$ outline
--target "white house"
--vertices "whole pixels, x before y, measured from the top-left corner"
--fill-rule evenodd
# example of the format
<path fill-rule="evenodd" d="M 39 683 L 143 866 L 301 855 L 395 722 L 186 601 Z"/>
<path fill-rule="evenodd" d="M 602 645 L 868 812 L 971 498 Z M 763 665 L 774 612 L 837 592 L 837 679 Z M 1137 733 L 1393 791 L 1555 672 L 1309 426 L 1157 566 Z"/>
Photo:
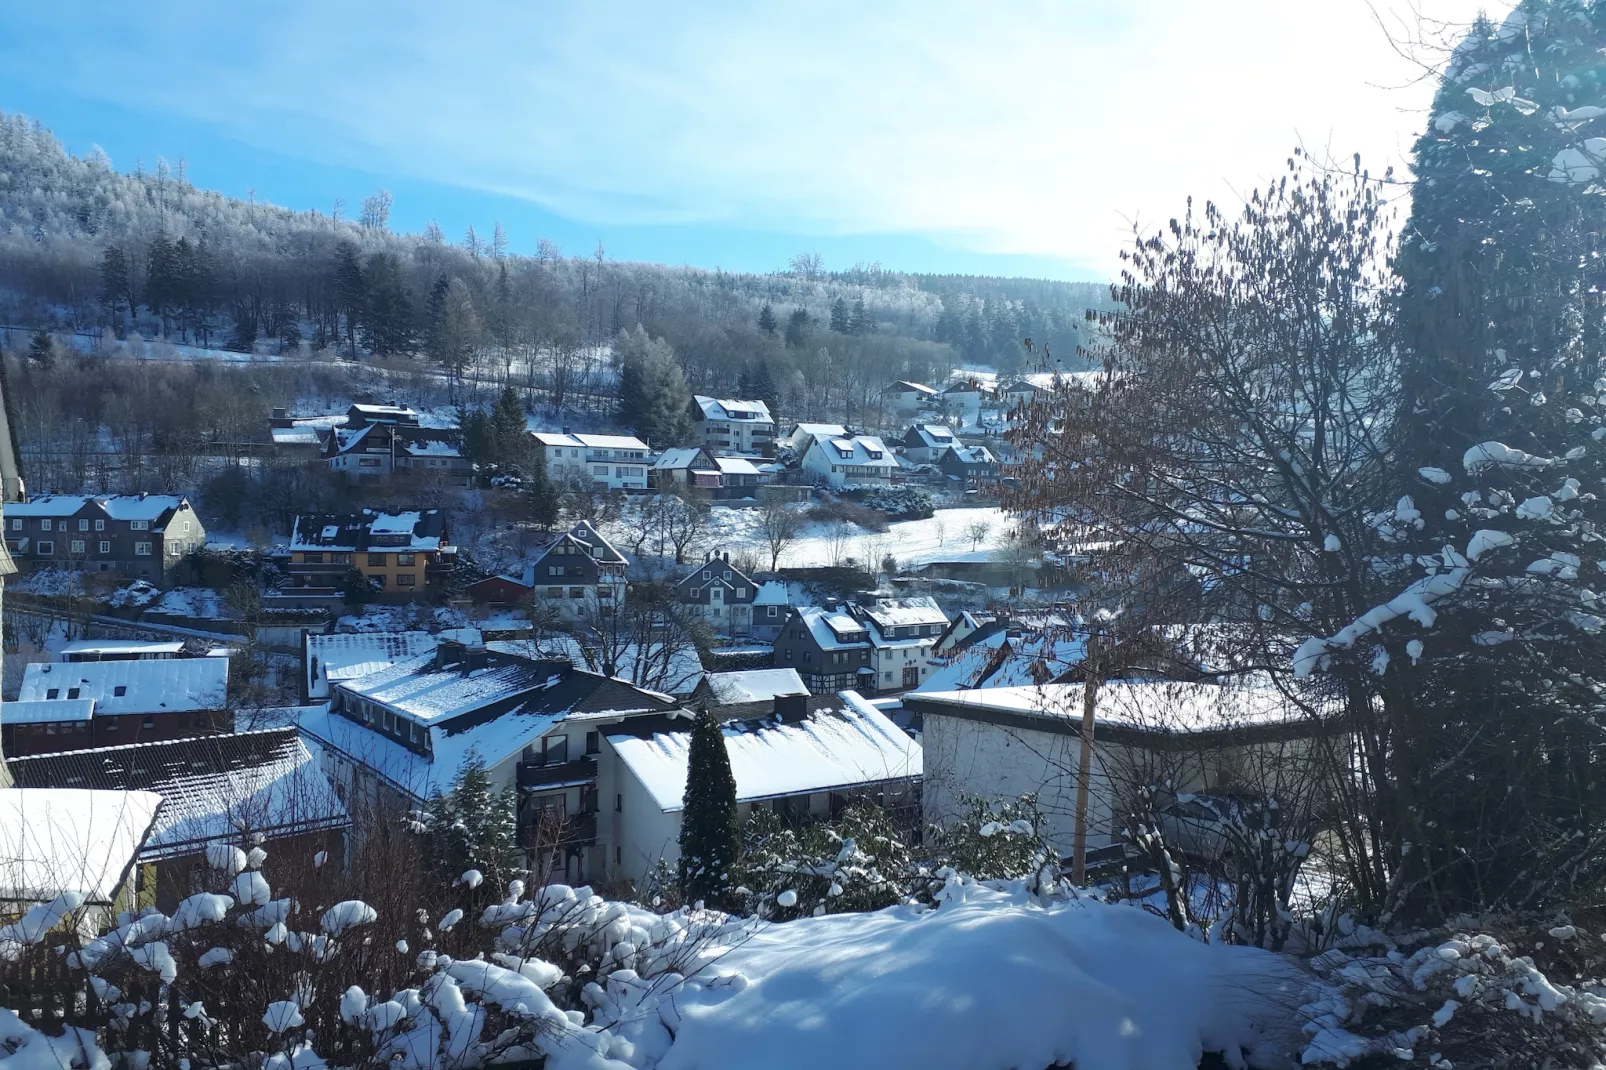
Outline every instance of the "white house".
<path fill-rule="evenodd" d="M 1007 407 L 1013 407 L 1018 404 L 1029 404 L 1039 396 L 1057 389 L 1076 387 L 1086 388 L 1094 386 L 1100 373 L 1089 372 L 1043 372 L 1022 374 L 1009 379 L 1000 386 L 998 400 Z"/>
<path fill-rule="evenodd" d="M 1183 683 L 1152 679 L 1105 681 L 1096 692 L 1095 723 L 1096 741 L 1089 783 L 1088 846 L 1095 849 L 1121 842 L 1121 819 L 1136 781 L 1149 779 L 1145 769 L 1158 764 L 1176 792 L 1203 793 L 1234 788 L 1236 770 L 1250 749 L 1310 733 L 1309 722 L 1272 686 Z M 948 823 L 964 815 L 967 797 L 1010 799 L 1033 792 L 1045 818 L 1044 834 L 1064 855 L 1072 852 L 1083 702 L 1083 684 L 1050 684 L 905 694 L 903 709 L 920 717 L 927 772 L 923 786 L 923 812 L 927 823 Z"/>
<path fill-rule="evenodd" d="M 947 628 L 949 621 L 934 599 L 927 595 L 898 599 L 883 599 L 872 605 L 849 604 L 849 612 L 866 625 L 871 645 L 871 667 L 875 674 L 875 688 L 879 693 L 919 687 L 933 672 L 932 652 L 939 637 Z"/>
<path fill-rule="evenodd" d="M 739 722 L 724 726 L 725 743 L 736 785 L 739 820 L 745 820 L 756 807 L 768 806 L 792 821 L 827 819 L 855 797 L 876 796 L 890 806 L 911 805 L 923 768 L 921 746 L 854 691 L 843 691 L 835 709 L 821 709 L 791 723 Z M 615 761 L 605 762 L 600 785 L 605 798 L 614 800 L 599 824 L 619 847 L 613 878 L 641 882 L 660 861 L 675 864 L 690 752 L 690 722 L 684 728 L 641 734 L 610 732 L 605 747 Z"/>
<path fill-rule="evenodd" d="M 530 432 L 545 451 L 549 478 L 553 480 L 588 479 L 606 489 L 646 490 L 648 486 L 649 450 L 647 444 L 633 436 L 573 434 L 565 432 Z"/>
<path fill-rule="evenodd" d="M 747 401 L 720 399 L 694 394 L 690 408 L 691 419 L 699 443 L 714 453 L 726 452 L 744 454 L 760 454 L 774 443 L 776 425 L 764 401 Z"/>
<path fill-rule="evenodd" d="M 924 406 L 936 404 L 940 393 L 930 386 L 910 381 L 896 381 L 888 386 L 883 393 L 884 400 L 891 409 L 898 412 L 909 412 Z"/>
<path fill-rule="evenodd" d="M 791 450 L 795 455 L 802 456 L 817 439 L 847 436 L 848 430 L 843 424 L 815 423 L 797 423 L 788 435 L 781 439 L 779 444 Z"/>
<path fill-rule="evenodd" d="M 912 462 L 923 464 L 937 464 L 948 451 L 956 447 L 958 440 L 953 430 L 944 424 L 911 424 L 907 429 L 902 443 L 904 455 Z"/>
<path fill-rule="evenodd" d="M 92 934 L 118 911 L 137 909 L 135 859 L 150 833 L 164 799 L 153 792 L 8 787 L 0 789 L 0 868 L 0 913 L 23 913 L 29 905 L 51 901 L 63 893 L 79 893 L 90 907 L 81 924 Z"/>
<path fill-rule="evenodd" d="M 856 435 L 850 437 L 816 438 L 803 457 L 802 468 L 831 487 L 850 485 L 889 485 L 899 466 L 896 458 L 879 437 Z"/>

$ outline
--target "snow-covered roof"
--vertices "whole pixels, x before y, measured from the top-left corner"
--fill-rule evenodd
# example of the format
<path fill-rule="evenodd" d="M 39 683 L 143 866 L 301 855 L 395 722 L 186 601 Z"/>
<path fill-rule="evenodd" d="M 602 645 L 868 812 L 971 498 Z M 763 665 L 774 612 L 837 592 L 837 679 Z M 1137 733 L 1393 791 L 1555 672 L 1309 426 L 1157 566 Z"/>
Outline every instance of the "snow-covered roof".
<path fill-rule="evenodd" d="M 672 470 L 690 467 L 704 451 L 699 447 L 679 447 L 664 450 L 654 463 L 653 468 L 660 470 Z"/>
<path fill-rule="evenodd" d="M 271 441 L 276 445 L 321 445 L 322 440 L 316 428 L 302 425 L 289 427 L 275 427 L 270 429 Z"/>
<path fill-rule="evenodd" d="M 947 625 L 948 619 L 933 597 L 927 596 L 916 596 L 898 599 L 882 599 L 871 605 L 860 606 L 861 611 L 881 628 L 905 627 L 928 625 Z"/>
<path fill-rule="evenodd" d="M 495 640 L 486 643 L 487 649 L 531 658 L 548 657 L 565 658 L 578 667 L 599 672 L 601 667 L 592 663 L 580 643 L 570 635 L 558 634 L 541 639 Z M 659 683 L 659 689 L 672 696 L 690 697 L 705 674 L 694 647 L 686 646 L 671 653 L 665 670 Z M 638 647 L 634 644 L 627 644 L 617 652 L 615 668 L 619 677 L 628 680 L 635 678 Z M 656 666 L 662 659 L 662 650 L 653 646 L 648 652 L 649 664 Z"/>
<path fill-rule="evenodd" d="M 540 432 L 531 432 L 532 436 L 544 445 L 553 446 L 580 447 L 603 449 L 617 449 L 646 451 L 650 448 L 637 437 L 629 436 Z"/>
<path fill-rule="evenodd" d="M 1300 720 L 1299 712 L 1275 686 L 1249 683 L 1225 685 L 1161 680 L 1113 680 L 1102 682 L 1095 695 L 1095 720 L 1098 724 L 1147 732 L 1203 732 Z M 1010 686 L 939 692 L 912 692 L 904 695 L 905 707 L 925 713 L 951 713 L 957 716 L 996 714 L 1079 722 L 1082 716 L 1083 684 L 1049 684 L 1033 686 Z"/>
<path fill-rule="evenodd" d="M 111 902 L 146 838 L 163 800 L 158 794 L 144 791 L 103 791 L 63 788 L 0 788 L 0 901 L 47 902 L 63 892 L 79 892 L 95 903 Z"/>
<path fill-rule="evenodd" d="M 142 494 L 100 496 L 68 495 L 48 495 L 34 498 L 26 502 L 5 502 L 1 508 L 5 517 L 62 517 L 73 516 L 91 502 L 98 503 L 111 519 L 119 521 L 139 520 L 155 521 L 170 511 L 187 504 L 187 499 L 180 495 Z"/>
<path fill-rule="evenodd" d="M 318 763 L 293 728 L 285 727 L 212 736 L 89 749 L 14 759 L 8 765 L 18 784 L 67 784 L 97 789 L 135 789 L 159 794 L 164 804 L 138 857 L 145 862 L 200 853 L 208 843 L 240 843 L 248 832 L 261 832 L 270 839 L 348 826 L 348 815 Z"/>
<path fill-rule="evenodd" d="M 922 775 L 921 747 L 854 691 L 841 692 L 841 709 L 816 711 L 800 722 L 776 725 L 726 725 L 723 732 L 740 802 L 835 790 Z M 682 810 L 690 751 L 691 731 L 657 733 L 644 739 L 622 734 L 609 735 L 609 741 L 619 757 L 664 813 Z"/>
<path fill-rule="evenodd" d="M 403 449 L 409 456 L 420 457 L 457 458 L 462 456 L 461 450 L 453 441 L 438 439 L 411 439 L 403 442 Z"/>
<path fill-rule="evenodd" d="M 893 454 L 879 437 L 857 435 L 848 437 L 839 436 L 825 439 L 816 439 L 813 449 L 820 450 L 831 463 L 869 467 L 897 468 L 898 463 Z"/>
<path fill-rule="evenodd" d="M 929 386 L 911 381 L 896 381 L 890 385 L 887 392 L 913 392 L 929 396 L 935 396 L 939 391 Z"/>
<path fill-rule="evenodd" d="M 420 414 L 409 406 L 362 403 L 354 403 L 350 410 L 366 417 L 410 417 L 417 418 Z"/>
<path fill-rule="evenodd" d="M 748 459 L 736 457 L 716 457 L 715 462 L 722 475 L 759 475 L 759 470 Z"/>
<path fill-rule="evenodd" d="M 327 698 L 331 684 L 375 674 L 403 661 L 435 653 L 438 637 L 422 631 L 379 633 L 307 634 L 304 655 L 308 698 Z"/>
<path fill-rule="evenodd" d="M 131 639 L 124 640 L 110 639 L 82 639 L 68 642 L 59 650 L 62 657 L 109 654 L 126 656 L 145 655 L 175 655 L 183 651 L 184 641 L 155 641 Z"/>
<path fill-rule="evenodd" d="M 355 552 L 369 550 L 372 538 L 384 539 L 383 548 L 424 552 L 440 550 L 444 539 L 444 519 L 439 509 L 415 510 L 396 513 L 386 513 L 366 509 L 359 513 L 345 514 L 303 514 L 297 516 L 290 541 L 291 551 L 330 551 Z"/>
<path fill-rule="evenodd" d="M 706 680 L 712 696 L 719 705 L 734 705 L 772 701 L 777 697 L 810 696 L 795 668 L 781 668 L 731 671 L 706 674 Z"/>
<path fill-rule="evenodd" d="M 338 686 L 348 693 L 380 703 L 422 724 L 447 721 L 561 679 L 536 663 L 521 660 L 489 665 L 483 668 L 466 671 L 457 666 L 435 669 L 433 655 L 424 655 L 396 663 L 378 672 L 341 682 Z"/>
<path fill-rule="evenodd" d="M 797 423 L 787 437 L 787 441 L 795 447 L 802 445 L 802 440 L 810 438 L 817 439 L 842 436 L 848 434 L 845 426 L 841 424 L 817 423 Z"/>
<path fill-rule="evenodd" d="M 937 424 L 914 424 L 910 428 L 927 448 L 931 448 L 951 446 L 955 445 L 955 435 L 952 429 L 945 425 Z"/>
<path fill-rule="evenodd" d="M 823 650 L 841 650 L 865 646 L 869 640 L 867 627 L 843 610 L 828 610 L 818 607 L 808 606 L 798 608 L 799 618 L 810 631 L 816 644 Z"/>
<path fill-rule="evenodd" d="M 0 702 L 0 725 L 57 723 L 87 721 L 92 718 L 95 704 L 92 699 Z"/>
<path fill-rule="evenodd" d="M 753 601 L 753 605 L 788 605 L 790 599 L 789 592 L 786 584 L 779 581 L 766 581 L 756 587 Z"/>
<path fill-rule="evenodd" d="M 693 402 L 699 406 L 705 420 L 753 422 L 758 421 L 773 422 L 766 403 L 758 400 L 750 401 L 719 399 L 701 395 L 693 395 Z"/>
<path fill-rule="evenodd" d="M 27 702 L 58 699 L 93 699 L 97 714 L 109 715 L 220 710 L 227 706 L 228 658 L 201 657 L 152 660 L 122 660 L 91 662 L 30 663 L 26 667 L 18 699 Z"/>
<path fill-rule="evenodd" d="M 956 446 L 951 452 L 954 461 L 969 465 L 992 465 L 997 463 L 996 458 L 986 446 L 976 445 L 978 446 Z"/>

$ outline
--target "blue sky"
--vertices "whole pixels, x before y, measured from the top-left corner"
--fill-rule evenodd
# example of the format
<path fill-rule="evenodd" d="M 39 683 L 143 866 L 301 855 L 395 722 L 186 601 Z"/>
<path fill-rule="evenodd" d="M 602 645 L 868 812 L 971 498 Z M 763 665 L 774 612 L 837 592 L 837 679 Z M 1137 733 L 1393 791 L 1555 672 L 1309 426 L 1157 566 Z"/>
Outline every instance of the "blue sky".
<path fill-rule="evenodd" d="M 758 271 L 780 268 L 794 252 L 816 250 L 833 269 L 876 260 L 890 268 L 1093 279 L 1111 276 L 1133 220 L 1153 225 L 1180 211 L 1187 194 L 1229 201 L 1278 171 L 1294 144 L 1363 156 L 1376 169 L 1402 162 L 1432 93 L 1391 47 L 1364 0 L 1123 0 L 735 3 L 561 3 L 538 0 L 288 0 L 250 7 L 208 0 L 55 0 L 0 5 L 0 110 L 38 117 L 77 153 L 99 144 L 119 168 L 183 158 L 196 185 L 296 208 L 350 207 L 381 186 L 394 193 L 393 227 L 416 231 L 433 218 L 454 238 L 472 222 L 485 236 L 500 219 L 515 251 L 533 251 L 538 236 L 585 255 L 601 240 L 609 257 Z M 1425 0 L 1430 16 L 1464 22 L 1481 6 L 1469 0 Z M 1385 21 L 1408 11 L 1404 1 L 1378 0 Z"/>

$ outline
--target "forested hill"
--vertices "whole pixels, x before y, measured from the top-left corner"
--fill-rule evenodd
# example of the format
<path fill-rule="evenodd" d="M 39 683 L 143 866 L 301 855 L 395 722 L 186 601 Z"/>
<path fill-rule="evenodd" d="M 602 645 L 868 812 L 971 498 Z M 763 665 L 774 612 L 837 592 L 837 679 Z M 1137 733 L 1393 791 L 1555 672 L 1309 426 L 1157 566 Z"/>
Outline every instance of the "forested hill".
<path fill-rule="evenodd" d="M 438 322 L 448 307 L 473 330 L 465 344 L 537 351 L 602 344 L 638 322 L 673 345 L 694 389 L 734 389 L 743 368 L 760 355 L 774 355 L 782 373 L 796 376 L 825 349 L 835 362 L 871 365 L 879 379 L 891 374 L 929 375 L 963 361 L 1017 367 L 1024 336 L 1049 343 L 1069 364 L 1085 309 L 1108 301 L 1102 284 L 898 273 L 873 266 L 833 272 L 809 255 L 772 274 L 740 274 L 567 255 L 544 241 L 537 257 L 507 255 L 500 225 L 449 239 L 433 224 L 421 235 L 395 235 L 388 228 L 389 195 L 370 196 L 345 219 L 236 199 L 196 188 L 168 166 L 122 174 L 98 151 L 76 158 L 46 129 L 24 117 L 0 115 L 0 319 L 8 324 L 94 332 L 108 327 L 233 348 L 292 346 L 438 357 Z"/>

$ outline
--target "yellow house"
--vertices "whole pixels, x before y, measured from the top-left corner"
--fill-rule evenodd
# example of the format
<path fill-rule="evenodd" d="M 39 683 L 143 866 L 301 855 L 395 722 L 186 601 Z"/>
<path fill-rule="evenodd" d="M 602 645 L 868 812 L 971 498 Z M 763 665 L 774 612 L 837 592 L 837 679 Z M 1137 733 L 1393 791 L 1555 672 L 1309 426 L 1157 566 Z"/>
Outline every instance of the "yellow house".
<path fill-rule="evenodd" d="M 298 516 L 291 539 L 289 571 L 294 593 L 339 592 L 353 568 L 375 587 L 379 595 L 395 601 L 433 595 L 457 550 L 450 544 L 444 517 L 440 509 L 390 513 L 368 510 L 352 514 L 311 514 Z"/>

